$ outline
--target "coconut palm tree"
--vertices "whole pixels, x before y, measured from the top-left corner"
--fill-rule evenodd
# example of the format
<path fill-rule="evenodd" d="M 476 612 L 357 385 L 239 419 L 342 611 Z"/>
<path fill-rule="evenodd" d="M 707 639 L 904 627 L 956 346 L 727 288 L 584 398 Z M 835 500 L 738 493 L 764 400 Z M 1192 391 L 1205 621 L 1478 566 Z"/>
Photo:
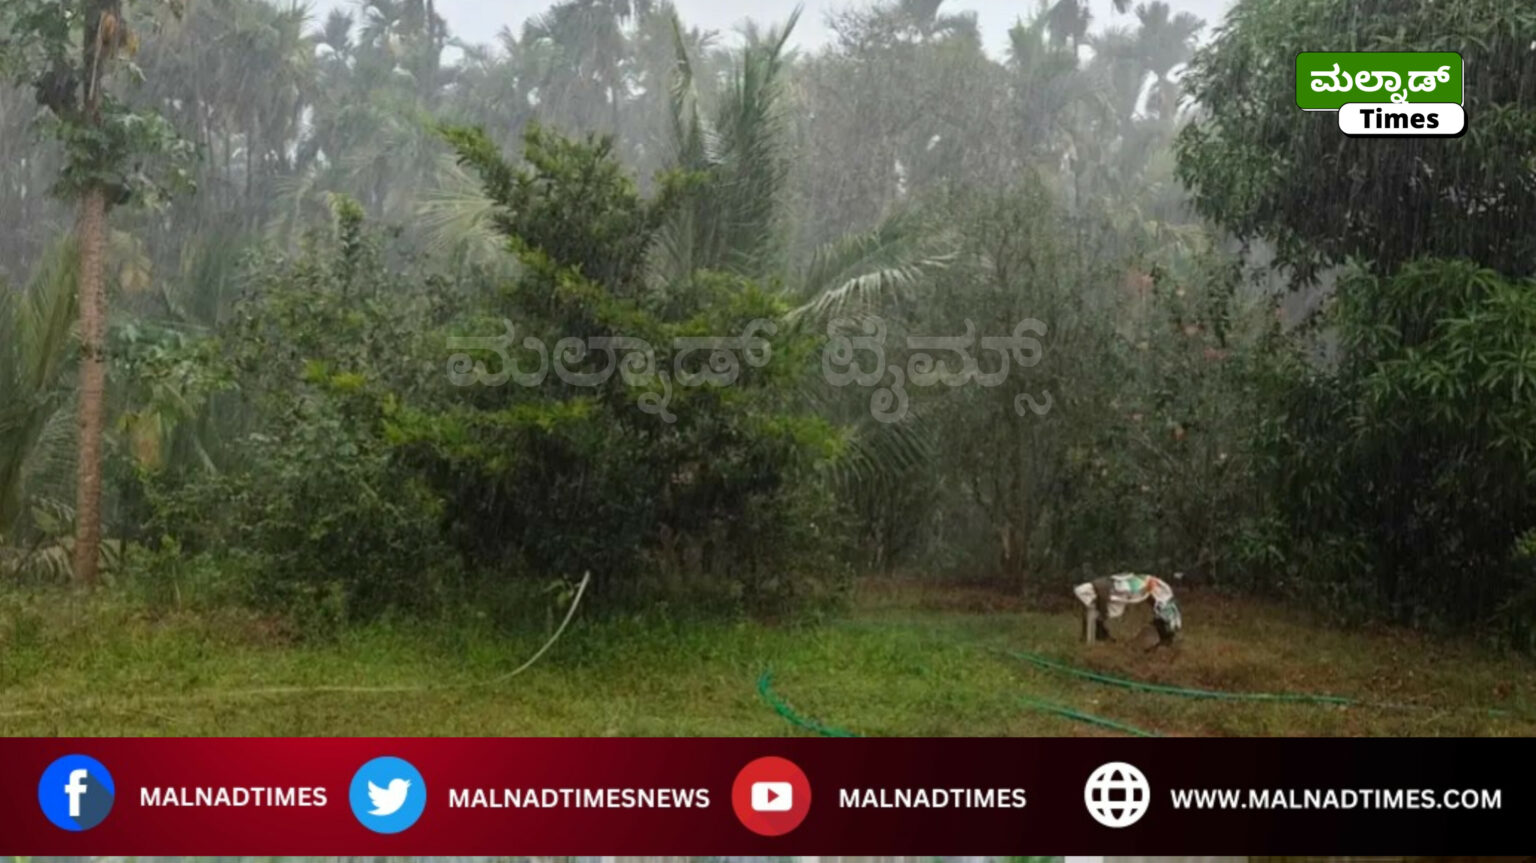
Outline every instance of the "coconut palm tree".
<path fill-rule="evenodd" d="M 651 279 L 655 284 L 685 278 L 696 269 L 723 269 L 779 284 L 795 309 L 783 323 L 788 328 L 815 330 L 826 326 L 830 318 L 887 311 L 895 301 L 916 296 L 935 273 L 951 265 L 954 237 L 915 217 L 898 213 L 867 232 L 824 238 L 806 262 L 796 265 L 783 250 L 788 169 L 786 151 L 788 76 L 793 60 L 785 50 L 799 15 L 767 31 L 748 28 L 744 45 L 732 55 L 722 91 L 711 110 L 697 90 L 694 60 L 675 18 L 676 73 L 670 95 L 676 166 L 703 179 L 690 201 L 663 227 L 652 255 Z M 934 441 L 927 426 L 916 423 L 889 424 L 872 418 L 866 397 L 809 383 L 798 396 L 843 429 L 843 456 L 828 466 L 833 480 L 851 501 L 893 500 L 890 490 L 930 458 Z M 871 551 L 871 565 L 885 565 L 886 543 L 876 536 Z"/>
<path fill-rule="evenodd" d="M 781 282 L 804 314 L 820 315 L 876 306 L 920 282 L 924 274 L 946 264 L 945 243 L 899 214 L 867 232 L 823 239 L 808 261 L 796 267 L 783 252 L 787 178 L 787 79 L 793 60 L 786 48 L 798 19 L 798 12 L 780 26 L 764 31 L 748 28 L 745 45 L 733 55 L 722 93 L 712 111 L 703 106 L 687 40 L 674 18 L 677 55 L 671 102 L 676 168 L 705 178 L 688 203 L 664 228 L 653 260 L 657 280 L 678 279 L 698 269 L 728 270 Z"/>

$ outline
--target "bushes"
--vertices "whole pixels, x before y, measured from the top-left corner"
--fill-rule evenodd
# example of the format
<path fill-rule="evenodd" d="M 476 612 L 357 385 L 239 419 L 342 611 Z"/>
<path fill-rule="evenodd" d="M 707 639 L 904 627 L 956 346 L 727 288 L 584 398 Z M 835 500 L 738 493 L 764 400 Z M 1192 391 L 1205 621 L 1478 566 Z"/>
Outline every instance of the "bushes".
<path fill-rule="evenodd" d="M 1384 278 L 1356 268 L 1339 282 L 1337 306 L 1331 317 L 1343 357 L 1333 368 L 1298 367 L 1283 396 L 1282 409 L 1266 426 L 1263 441 L 1281 517 L 1296 542 L 1285 556 L 1287 573 L 1299 587 L 1344 615 L 1388 618 L 1419 626 L 1463 629 L 1494 624 L 1502 635 L 1528 644 L 1536 633 L 1528 600 L 1531 569 L 1528 538 L 1536 516 L 1536 289 L 1536 283 L 1508 279 L 1464 261 L 1422 260 Z"/>
<path fill-rule="evenodd" d="M 654 370 L 673 370 L 676 338 L 741 334 L 752 321 L 784 321 L 784 301 L 740 276 L 706 272 L 658 285 L 629 245 L 568 243 L 513 215 L 545 212 L 573 194 L 628 232 L 652 230 L 667 199 L 643 200 L 620 174 L 599 170 L 603 150 L 533 137 L 529 147 L 547 148 L 525 167 L 480 165 L 506 175 L 503 227 L 522 270 L 512 283 L 442 280 L 427 263 L 390 264 L 382 236 L 342 206 L 336 230 L 295 257 L 257 260 L 248 296 L 221 334 L 212 380 L 230 382 L 246 408 L 216 473 L 178 469 L 146 473 L 154 530 L 187 552 L 233 560 L 247 598 L 324 626 L 398 610 L 425 615 L 459 602 L 526 602 L 551 581 L 594 573 L 593 605 L 769 613 L 837 599 L 849 581 L 852 536 L 878 528 L 879 566 L 917 565 L 1004 574 L 1007 583 L 1117 568 L 1198 569 L 1213 583 L 1304 598 L 1346 616 L 1456 629 L 1493 622 L 1511 639 L 1530 640 L 1536 480 L 1536 287 L 1462 262 L 1420 261 L 1387 278 L 1356 269 L 1342 280 L 1324 330 L 1339 359 L 1317 362 L 1309 330 L 1282 339 L 1265 296 L 1246 290 L 1241 270 L 1221 255 L 1174 255 L 1147 274 L 1081 248 L 1087 229 L 1058 233 L 1048 203 L 1023 192 L 998 196 L 957 214 L 969 244 L 939 280 L 943 300 L 899 322 L 916 334 L 961 333 L 970 319 L 991 335 L 1031 315 L 1050 321 L 1041 361 L 1004 388 L 936 388 L 914 399 L 911 434 L 858 442 L 866 459 L 912 444 L 919 454 L 883 476 L 906 494 L 883 494 L 879 483 L 833 482 L 854 434 L 812 412 L 804 391 L 820 362 L 819 343 L 797 327 L 782 326 L 763 365 L 742 362 L 732 386 L 687 387 L 617 374 L 591 385 L 549 374 L 536 383 L 464 387 L 450 380 L 448 339 L 514 322 L 519 339 L 639 337 L 654 348 Z M 1044 416 L 1016 416 L 1017 392 L 1050 393 L 1053 409 Z M 585 374 L 606 363 L 601 354 L 564 361 Z M 472 355 L 499 371 L 494 350 Z M 587 278 L 604 272 L 619 289 Z M 838 501 L 857 503 L 859 523 Z"/>
<path fill-rule="evenodd" d="M 593 602 L 628 608 L 665 601 L 732 611 L 775 611 L 835 595 L 844 571 L 835 552 L 840 535 L 833 501 L 818 480 L 818 465 L 837 452 L 834 428 L 792 406 L 811 351 L 804 336 L 774 337 L 764 363 L 739 355 L 739 376 L 732 385 L 688 387 L 672 379 L 675 338 L 738 337 L 754 322 L 774 322 L 788 309 L 776 296 L 739 277 L 700 272 L 676 284 L 654 285 L 645 278 L 642 246 L 667 203 L 644 201 L 598 143 L 578 144 L 530 132 L 527 167 L 509 167 L 473 132 L 453 136 L 502 206 L 501 227 L 523 268 L 515 283 L 445 282 L 425 262 L 391 265 L 381 235 L 366 228 L 354 206 L 341 203 L 335 235 L 315 238 L 301 256 L 257 261 L 249 294 L 221 335 L 221 359 L 249 414 L 219 473 L 171 472 L 150 477 L 158 531 L 193 553 L 240 554 L 252 560 L 250 590 L 255 602 L 343 620 L 373 617 L 392 609 L 422 614 L 482 592 L 506 595 L 496 582 L 594 575 Z M 602 350 L 584 359 L 562 352 L 561 339 L 639 338 L 655 348 L 650 377 L 636 377 L 635 353 L 620 354 L 618 372 L 597 383 L 549 373 L 535 383 L 469 387 L 454 375 L 449 338 L 495 333 L 512 320 L 518 339 L 537 338 L 574 372 L 591 375 L 605 367 Z M 471 356 L 499 372 L 493 350 Z M 716 361 L 706 350 L 688 364 Z"/>
<path fill-rule="evenodd" d="M 449 502 L 457 545 L 477 568 L 510 562 L 540 573 L 595 573 L 594 600 L 630 604 L 663 598 L 708 605 L 710 596 L 752 609 L 772 608 L 802 597 L 839 569 L 826 553 L 834 518 L 829 497 L 806 490 L 818 482 L 817 465 L 836 453 L 838 436 L 829 424 L 795 407 L 813 343 L 779 325 L 788 308 L 781 298 L 738 276 L 699 270 L 679 280 L 660 281 L 648 271 L 646 254 L 675 199 L 668 191 L 649 201 L 612 165 L 604 142 L 576 145 L 533 129 L 526 138 L 526 167 L 508 166 L 476 131 L 457 130 L 450 135 L 464 160 L 480 172 L 501 213 L 498 223 L 523 267 L 518 283 L 482 300 L 480 320 L 513 320 L 519 339 L 531 336 L 558 353 L 564 339 L 639 339 L 646 351 L 622 354 L 619 372 L 592 386 L 552 373 L 533 385 L 470 387 L 400 408 L 389 420 L 389 435 Z M 754 347 L 737 349 L 729 385 L 688 386 L 678 376 L 703 359 L 726 361 L 725 354 L 696 354 L 685 369 L 677 365 L 678 338 L 738 338 L 759 324 L 772 336 L 769 353 L 753 361 Z M 604 368 L 601 355 L 580 359 L 564 354 L 550 359 L 584 375 Z M 821 526 L 790 542 L 775 541 L 799 523 Z"/>
<path fill-rule="evenodd" d="M 426 610 L 441 601 L 445 583 L 458 569 L 453 553 L 440 534 L 445 505 L 398 457 L 381 434 L 386 406 L 421 387 L 420 330 L 440 315 L 443 283 L 386 269 L 377 238 L 366 232 L 357 213 L 342 205 L 335 237 L 316 237 L 310 250 L 292 261 L 275 256 L 255 263 L 249 292 L 222 333 L 215 362 L 245 404 L 241 426 L 234 429 L 215 473 L 192 467 L 145 474 L 156 519 L 149 537 L 168 537 L 193 553 L 208 551 L 231 558 L 233 568 L 249 570 L 248 595 L 256 604 L 340 620 L 372 616 L 391 606 Z"/>
<path fill-rule="evenodd" d="M 1070 216 L 1036 183 L 950 202 L 942 219 L 963 237 L 953 264 L 937 276 L 932 295 L 890 328 L 923 336 L 1008 333 L 1032 318 L 1042 323 L 1037 364 L 1012 367 L 1004 384 L 913 389 L 913 424 L 930 448 L 926 463 L 901 475 L 909 487 L 865 504 L 889 537 L 907 531 L 909 544 L 889 548 L 906 556 L 895 563 L 967 575 L 995 575 L 999 584 L 1056 590 L 1081 568 L 1100 574 L 1123 569 L 1175 571 L 1198 567 L 1231 585 L 1236 575 L 1231 544 L 1245 516 L 1258 511 L 1252 469 L 1245 441 L 1261 407 L 1250 391 L 1255 368 L 1270 345 L 1275 324 L 1266 298 L 1246 289 L 1243 273 L 1230 257 L 1212 251 L 1174 250 L 1141 255 L 1096 216 Z M 997 366 L 997 357 L 978 351 L 973 354 L 989 372 Z M 1045 411 L 1021 410 L 1020 394 L 1030 395 Z"/>

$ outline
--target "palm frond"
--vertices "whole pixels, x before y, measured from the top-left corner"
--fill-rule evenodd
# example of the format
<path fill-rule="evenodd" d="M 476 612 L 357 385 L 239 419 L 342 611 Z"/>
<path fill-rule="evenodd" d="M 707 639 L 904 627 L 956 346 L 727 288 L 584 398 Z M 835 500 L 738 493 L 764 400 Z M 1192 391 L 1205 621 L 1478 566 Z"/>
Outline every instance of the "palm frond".
<path fill-rule="evenodd" d="M 67 504 L 49 499 L 39 499 L 32 504 L 31 520 L 37 528 L 39 539 L 25 548 L 0 546 L 0 577 L 17 579 L 30 582 L 68 582 L 73 576 L 75 510 Z M 103 539 L 100 550 L 101 572 L 109 577 L 118 571 L 123 558 L 123 544 L 120 540 Z"/>
<path fill-rule="evenodd" d="M 934 407 L 925 400 L 915 399 L 910 402 L 907 415 L 899 423 L 881 422 L 875 418 L 870 405 L 871 390 L 863 388 L 845 389 L 835 388 L 818 378 L 804 381 L 797 388 L 796 396 L 804 407 L 815 415 L 831 419 L 841 429 L 842 445 L 837 456 L 826 463 L 824 469 L 834 486 L 844 495 L 878 495 L 887 491 L 894 492 L 901 483 L 909 480 L 912 472 L 931 462 L 937 445 L 936 426 L 928 420 Z"/>
<path fill-rule="evenodd" d="M 435 190 L 424 195 L 415 208 L 418 223 L 425 235 L 427 251 L 432 254 L 461 259 L 478 266 L 500 269 L 512 266 L 516 259 L 508 254 L 505 237 L 494 227 L 498 204 L 485 193 L 481 180 L 451 156 L 442 156 L 438 167 Z"/>
<path fill-rule="evenodd" d="M 779 223 L 788 169 L 784 148 L 783 78 L 788 61 L 787 44 L 800 15 L 798 9 L 782 27 L 762 32 L 748 30 L 745 45 L 738 51 L 719 103 L 707 116 L 700 106 L 693 64 L 680 23 L 673 17 L 673 39 L 676 58 L 669 99 L 674 140 L 673 167 L 700 180 L 686 205 L 678 208 L 663 227 L 651 264 L 653 280 L 666 281 L 703 269 L 724 270 L 757 276 L 772 271 L 782 235 Z"/>
<path fill-rule="evenodd" d="M 796 317 L 878 311 L 890 302 L 916 290 L 937 271 L 947 268 L 956 259 L 953 238 L 906 217 L 895 217 L 887 220 L 870 232 L 848 236 L 818 249 L 800 279 L 796 299 L 801 303 L 792 314 Z"/>
<path fill-rule="evenodd" d="M 76 434 L 75 408 L 73 392 L 67 392 L 58 400 L 56 405 L 42 420 L 30 451 L 26 453 L 21 463 L 20 486 L 29 498 L 63 499 L 71 493 L 75 460 Z"/>
<path fill-rule="evenodd" d="M 744 272 L 759 272 L 772 261 L 779 236 L 778 222 L 789 169 L 784 150 L 785 122 L 783 77 L 787 65 L 786 46 L 801 13 L 798 8 L 783 26 L 763 33 L 750 32 L 722 98 L 714 124 L 720 137 L 721 183 L 710 193 L 719 205 L 715 214 L 723 242 L 719 264 Z"/>
<path fill-rule="evenodd" d="M 843 492 L 888 488 L 903 481 L 909 473 L 932 461 L 935 441 L 929 426 L 917 421 L 889 424 L 868 420 L 846 427 L 844 452 L 830 465 L 831 477 Z"/>
<path fill-rule="evenodd" d="M 56 428 L 69 392 L 60 379 L 70 356 L 71 336 L 75 315 L 75 256 L 69 241 L 56 242 L 29 285 L 19 291 L 0 289 L 0 541 L 9 536 L 21 517 L 29 480 L 37 474 L 40 444 L 50 444 L 58 439 L 48 431 Z"/>
<path fill-rule="evenodd" d="M 688 51 L 687 43 L 680 19 L 674 9 L 670 9 L 670 15 L 675 55 L 675 67 L 669 88 L 670 106 L 675 148 L 674 161 L 680 169 L 688 171 L 702 170 L 717 165 L 718 140 L 715 133 L 701 111 L 693 63 Z"/>
<path fill-rule="evenodd" d="M 670 124 L 672 129 L 672 163 L 675 169 L 692 174 L 707 174 L 718 165 L 718 138 L 701 108 L 695 77 L 694 67 L 680 19 L 674 7 L 669 13 L 675 60 L 669 87 Z M 647 262 L 647 278 L 652 285 L 659 286 L 682 280 L 695 269 L 699 256 L 698 207 L 685 205 L 673 211 L 659 228 Z"/>

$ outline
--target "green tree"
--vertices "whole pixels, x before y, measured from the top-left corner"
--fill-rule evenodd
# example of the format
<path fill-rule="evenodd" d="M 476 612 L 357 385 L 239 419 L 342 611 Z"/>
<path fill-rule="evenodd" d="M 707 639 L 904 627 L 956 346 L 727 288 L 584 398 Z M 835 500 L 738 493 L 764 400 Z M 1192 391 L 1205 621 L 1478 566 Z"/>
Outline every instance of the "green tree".
<path fill-rule="evenodd" d="M 137 195 L 159 190 L 140 163 L 145 155 L 183 150 L 182 143 L 159 115 L 134 110 L 111 90 L 117 72 L 134 69 L 131 60 L 140 44 L 120 0 L 76 0 L 69 2 L 18 0 L 0 8 L 0 66 L 14 81 L 32 86 L 38 104 L 47 110 L 45 121 L 63 147 L 65 160 L 56 191 L 79 202 L 77 219 L 79 336 L 82 350 L 78 399 L 77 524 L 74 571 L 77 582 L 92 586 L 98 579 L 102 530 L 102 494 L 107 360 L 106 349 L 107 306 L 104 287 L 104 255 L 108 209 Z"/>
<path fill-rule="evenodd" d="M 1516 227 L 1536 223 L 1536 105 L 1530 47 L 1536 40 L 1536 7 L 1493 0 L 1282 0 L 1239 0 L 1216 39 L 1200 51 L 1186 76 L 1187 88 L 1201 110 L 1179 139 L 1179 175 L 1192 192 L 1197 210 L 1244 240 L 1264 240 L 1272 245 L 1279 261 L 1304 277 L 1356 255 L 1387 274 L 1415 257 L 1468 257 L 1509 276 L 1536 273 L 1536 234 Z M 1297 52 L 1323 50 L 1366 51 L 1458 51 L 1466 65 L 1465 105 L 1470 121 L 1466 135 L 1456 139 L 1347 139 L 1340 135 L 1333 113 L 1301 113 L 1295 106 L 1294 57 Z"/>
<path fill-rule="evenodd" d="M 772 361 L 760 368 L 742 367 L 739 381 L 728 387 L 684 387 L 667 371 L 646 385 L 613 380 L 593 388 L 547 378 L 542 385 L 470 392 L 439 414 L 405 413 L 394 420 L 400 440 L 440 462 L 436 476 L 472 507 L 460 510 L 461 528 L 472 560 L 517 558 L 543 574 L 592 570 L 602 595 L 669 596 L 679 601 L 765 607 L 799 599 L 834 582 L 838 567 L 824 555 L 836 535 L 825 489 L 815 478 L 816 467 L 834 455 L 838 441 L 830 426 L 792 398 L 808 369 L 809 337 L 781 331 L 772 344 Z M 449 130 L 461 158 L 484 178 L 485 191 L 498 205 L 497 225 L 523 266 L 516 289 L 492 300 L 490 306 L 548 344 L 572 334 L 639 338 L 654 347 L 658 369 L 675 369 L 674 340 L 681 336 L 741 331 L 753 321 L 780 321 L 788 310 L 786 299 L 737 274 L 694 269 L 660 280 L 647 264 L 663 227 L 686 199 L 682 180 L 668 180 L 654 199 L 645 199 L 613 159 L 608 141 L 569 142 L 533 126 L 525 137 L 524 166 L 509 165 L 479 131 Z"/>
<path fill-rule="evenodd" d="M 1531 638 L 1532 465 L 1532 287 L 1536 250 L 1531 234 L 1511 227 L 1536 221 L 1536 119 L 1530 46 L 1536 39 L 1536 10 L 1489 0 L 1350 2 L 1343 0 L 1241 1 L 1216 39 L 1198 54 L 1186 79 L 1202 113 L 1179 140 L 1179 170 L 1199 211 L 1245 241 L 1263 241 L 1273 248 L 1277 265 L 1306 280 L 1328 266 L 1344 265 L 1329 288 L 1329 301 L 1256 381 L 1267 415 L 1254 442 L 1257 469 L 1274 507 L 1251 543 L 1272 579 L 1343 615 L 1464 629 L 1478 624 L 1529 646 Z M 1340 136 L 1331 115 L 1304 114 L 1294 107 L 1294 53 L 1327 47 L 1339 50 L 1461 52 L 1469 72 L 1464 96 L 1471 127 L 1459 139 L 1349 140 Z M 1331 25 L 1348 20 L 1352 26 L 1343 41 Z"/>
<path fill-rule="evenodd" d="M 217 339 L 180 343 L 143 334 L 123 349 L 142 394 L 135 419 L 161 425 L 185 419 L 175 409 L 196 404 L 227 386 L 235 386 L 248 414 L 227 433 L 222 469 L 210 472 L 185 459 L 137 473 L 152 516 L 146 540 L 170 537 L 184 553 L 218 552 L 222 566 L 246 579 L 228 578 L 254 604 L 296 615 L 299 622 L 322 630 L 396 606 L 422 612 L 437 605 L 457 564 L 443 530 L 443 503 L 382 433 L 386 406 L 420 398 L 431 370 L 416 359 L 427 352 L 425 331 L 442 322 L 442 282 L 416 269 L 390 269 L 384 262 L 382 235 L 367 231 L 357 204 L 340 200 L 334 230 L 315 233 L 294 258 L 270 252 L 251 262 L 248 275 L 254 288 L 217 330 Z"/>
<path fill-rule="evenodd" d="M 1291 581 L 1336 612 L 1353 617 L 1383 617 L 1423 627 L 1488 627 L 1484 634 L 1514 638 L 1527 648 L 1536 644 L 1532 623 L 1536 594 L 1530 588 L 1536 520 L 1536 309 L 1534 280 L 1513 280 L 1470 262 L 1416 261 L 1385 277 L 1355 267 L 1341 279 L 1336 309 L 1330 316 L 1342 353 L 1337 367 L 1321 369 L 1300 363 L 1277 381 L 1279 404 L 1261 426 L 1260 449 L 1286 534 L 1281 569 Z"/>

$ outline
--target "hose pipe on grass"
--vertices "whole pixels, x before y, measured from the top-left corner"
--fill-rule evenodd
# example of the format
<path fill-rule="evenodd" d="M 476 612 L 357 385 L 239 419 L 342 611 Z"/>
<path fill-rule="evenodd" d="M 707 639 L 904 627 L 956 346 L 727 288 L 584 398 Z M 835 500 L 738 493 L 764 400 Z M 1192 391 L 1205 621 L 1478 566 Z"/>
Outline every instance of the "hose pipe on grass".
<path fill-rule="evenodd" d="M 827 725 L 799 713 L 772 690 L 773 671 L 769 669 L 763 672 L 758 681 L 757 688 L 759 695 L 776 713 L 796 727 L 825 737 L 848 738 L 856 738 L 862 735 L 840 728 Z"/>

